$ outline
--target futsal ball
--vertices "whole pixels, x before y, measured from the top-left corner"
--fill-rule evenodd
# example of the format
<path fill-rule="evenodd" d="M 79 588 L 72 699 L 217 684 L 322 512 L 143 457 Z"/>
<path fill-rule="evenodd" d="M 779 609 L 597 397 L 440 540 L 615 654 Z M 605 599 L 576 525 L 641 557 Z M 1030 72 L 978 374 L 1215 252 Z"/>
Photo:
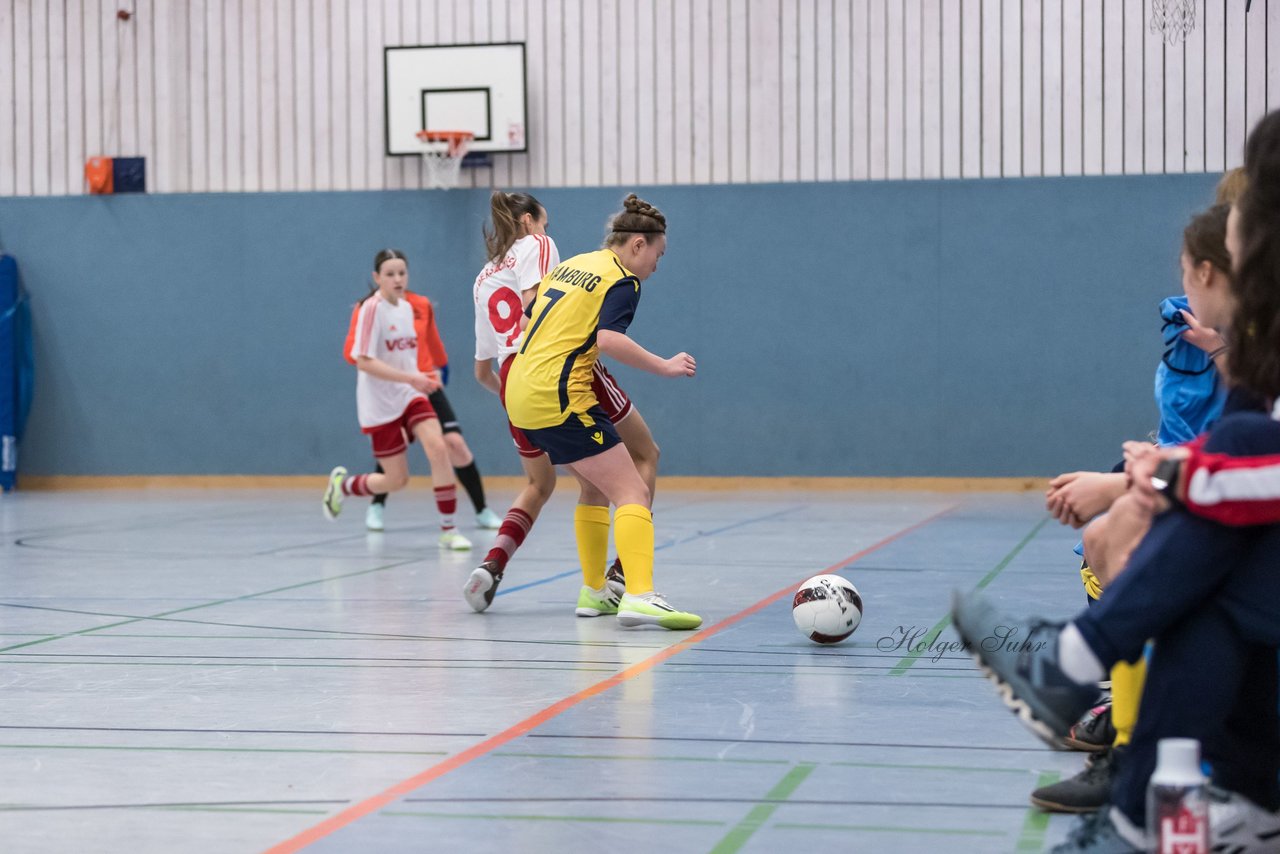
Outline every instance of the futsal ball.
<path fill-rule="evenodd" d="M 820 644 L 833 644 L 841 642 L 852 634 L 860 623 L 863 608 L 861 596 L 853 584 L 841 576 L 824 574 L 810 578 L 798 588 L 793 598 L 792 616 L 799 631 L 809 639 Z"/>

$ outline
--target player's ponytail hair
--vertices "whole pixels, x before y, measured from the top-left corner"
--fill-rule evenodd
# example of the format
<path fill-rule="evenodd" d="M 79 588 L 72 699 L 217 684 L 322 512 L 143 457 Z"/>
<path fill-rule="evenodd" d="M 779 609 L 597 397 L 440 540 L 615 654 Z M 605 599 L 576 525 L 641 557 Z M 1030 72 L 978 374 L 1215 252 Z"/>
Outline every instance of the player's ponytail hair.
<path fill-rule="evenodd" d="M 390 248 L 386 248 L 379 251 L 375 256 L 373 266 L 373 273 L 379 273 L 383 264 L 387 261 L 394 259 L 399 259 L 404 261 L 407 269 L 408 265 L 407 257 L 401 250 Z M 377 286 L 371 281 L 369 284 L 369 291 L 360 301 L 361 304 L 371 296 L 378 290 Z"/>
<path fill-rule="evenodd" d="M 642 236 L 647 243 L 655 236 L 666 232 L 666 218 L 657 208 L 631 193 L 623 201 L 623 211 L 612 216 L 608 223 L 604 247 L 609 248 L 621 245 L 637 236 Z"/>
<path fill-rule="evenodd" d="M 1231 348 L 1229 358 L 1230 374 L 1237 383 L 1271 400 L 1280 397 L 1280 111 L 1273 111 L 1261 119 L 1249 135 L 1245 151 L 1246 189 L 1238 202 L 1239 256 L 1234 258 L 1235 270 L 1232 282 L 1236 300 L 1229 337 Z"/>
<path fill-rule="evenodd" d="M 1215 205 L 1231 205 L 1237 203 L 1245 191 L 1247 184 L 1247 178 L 1244 167 L 1236 167 L 1223 174 L 1216 187 L 1215 194 Z"/>
<path fill-rule="evenodd" d="M 524 214 L 529 214 L 536 220 L 542 217 L 544 208 L 532 195 L 524 193 L 507 193 L 496 189 L 491 196 L 491 217 L 493 228 L 491 232 L 487 226 L 483 230 L 488 261 L 496 263 L 506 256 L 515 242 L 525 235 L 520 219 Z"/>

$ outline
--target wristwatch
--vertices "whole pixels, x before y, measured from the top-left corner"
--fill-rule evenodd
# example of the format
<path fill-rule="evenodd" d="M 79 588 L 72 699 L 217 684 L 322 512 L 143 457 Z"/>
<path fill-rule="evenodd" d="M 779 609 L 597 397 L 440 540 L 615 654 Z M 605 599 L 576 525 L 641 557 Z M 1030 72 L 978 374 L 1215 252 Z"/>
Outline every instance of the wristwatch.
<path fill-rule="evenodd" d="M 1171 501 L 1177 504 L 1176 488 L 1181 468 L 1182 460 L 1175 458 L 1167 458 L 1160 461 L 1151 478 L 1152 487 Z"/>

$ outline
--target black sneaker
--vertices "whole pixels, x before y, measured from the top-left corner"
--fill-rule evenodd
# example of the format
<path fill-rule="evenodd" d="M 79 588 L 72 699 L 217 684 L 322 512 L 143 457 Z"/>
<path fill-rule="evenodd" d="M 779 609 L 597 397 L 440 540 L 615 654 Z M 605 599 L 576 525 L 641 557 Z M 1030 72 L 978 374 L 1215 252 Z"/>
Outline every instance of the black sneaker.
<path fill-rule="evenodd" d="M 616 597 L 620 599 L 626 592 L 625 577 L 621 561 L 619 556 L 606 571 L 606 586 L 610 592 Z"/>
<path fill-rule="evenodd" d="M 979 665 L 984 674 L 995 683 L 1002 700 L 1027 728 L 1055 749 L 1063 746 L 1061 740 L 1085 712 L 1094 705 L 1098 695 L 1097 683 L 1080 684 L 1063 673 L 1058 664 L 1058 643 L 1063 624 L 1037 620 L 1018 620 L 1002 614 L 980 593 L 960 594 L 956 592 L 952 604 L 952 621 L 968 652 Z"/>
<path fill-rule="evenodd" d="M 478 613 L 486 610 L 491 603 L 502 578 L 502 573 L 495 561 L 485 561 L 471 573 L 463 591 L 464 597 L 468 604 Z"/>
<path fill-rule="evenodd" d="M 1033 805 L 1048 812 L 1073 813 L 1083 813 L 1094 812 L 1108 803 L 1112 781 L 1116 771 L 1116 762 L 1123 748 L 1107 748 L 1088 759 L 1084 769 L 1074 777 L 1034 790 L 1029 798 Z"/>
<path fill-rule="evenodd" d="M 1116 734 L 1112 721 L 1111 706 L 1107 704 L 1094 707 L 1076 724 L 1071 729 L 1070 733 L 1063 740 L 1064 745 L 1075 750 L 1093 753 L 1105 751 L 1113 744 Z"/>

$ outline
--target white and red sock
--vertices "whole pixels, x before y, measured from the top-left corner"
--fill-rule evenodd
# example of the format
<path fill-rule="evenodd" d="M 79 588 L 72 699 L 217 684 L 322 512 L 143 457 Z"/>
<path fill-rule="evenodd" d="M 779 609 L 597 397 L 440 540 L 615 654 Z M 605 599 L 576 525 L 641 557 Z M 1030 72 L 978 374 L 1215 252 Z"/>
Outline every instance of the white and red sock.
<path fill-rule="evenodd" d="M 343 495 L 350 495 L 365 496 L 374 494 L 368 485 L 369 474 L 361 474 L 344 478 L 341 484 L 341 488 Z"/>
<path fill-rule="evenodd" d="M 492 547 L 484 560 L 497 562 L 499 572 L 503 571 L 508 561 L 522 544 L 533 524 L 533 519 L 529 514 L 518 508 L 511 508 L 502 522 Z"/>
<path fill-rule="evenodd" d="M 456 484 L 443 487 L 435 487 L 433 491 L 438 510 L 441 517 L 441 527 L 443 531 L 449 531 L 455 529 L 454 516 L 456 512 L 457 498 Z"/>

